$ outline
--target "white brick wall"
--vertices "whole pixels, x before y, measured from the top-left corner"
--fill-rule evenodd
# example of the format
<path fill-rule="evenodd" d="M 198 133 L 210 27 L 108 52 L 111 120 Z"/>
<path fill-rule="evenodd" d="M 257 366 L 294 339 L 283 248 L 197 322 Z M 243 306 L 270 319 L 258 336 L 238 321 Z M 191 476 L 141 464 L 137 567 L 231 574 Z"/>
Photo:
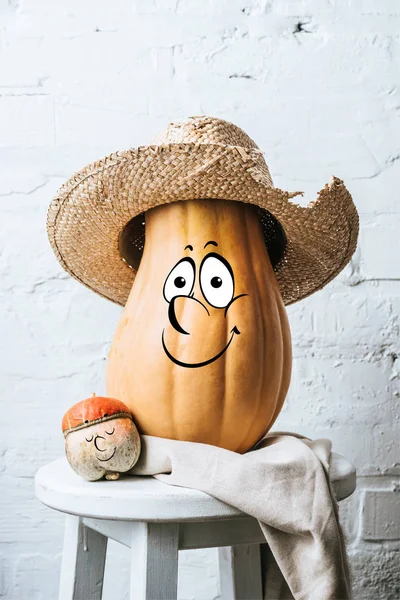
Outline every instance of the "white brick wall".
<path fill-rule="evenodd" d="M 64 454 L 60 423 L 64 410 L 93 391 L 104 392 L 104 361 L 121 310 L 83 288 L 63 273 L 46 242 L 45 219 L 48 202 L 61 183 L 78 167 L 113 150 L 145 143 L 170 120 L 196 114 L 218 115 L 240 124 L 264 148 L 277 187 L 305 190 L 307 203 L 334 173 L 345 180 L 353 195 L 361 216 L 360 244 L 352 263 L 329 287 L 288 310 L 294 341 L 294 373 L 289 398 L 276 427 L 332 439 L 334 448 L 354 461 L 359 473 L 357 492 L 340 507 L 348 533 L 357 600 L 393 600 L 400 596 L 398 553 L 400 547 L 398 486 L 400 470 L 399 414 L 400 212 L 399 194 L 400 162 L 400 2 L 394 0 L 71 0 L 0 0 L 0 253 L 2 428 L 0 439 L 0 596 L 12 600 L 52 600 L 56 597 L 63 517 L 39 504 L 33 497 L 33 475 L 39 466 Z M 214 550 L 182 553 L 180 595 L 182 599 L 210 600 L 219 596 Z M 128 561 L 125 550 L 114 544 L 107 568 L 106 600 L 127 598 Z"/>
<path fill-rule="evenodd" d="M 393 487 L 395 488 L 389 491 L 383 489 L 377 490 L 366 490 L 363 497 L 362 526 L 362 536 L 364 540 L 373 542 L 388 541 L 398 541 L 400 538 L 400 521 L 399 517 L 400 495 L 400 491 L 398 487 Z M 386 517 L 384 521 L 380 517 L 383 513 Z"/>

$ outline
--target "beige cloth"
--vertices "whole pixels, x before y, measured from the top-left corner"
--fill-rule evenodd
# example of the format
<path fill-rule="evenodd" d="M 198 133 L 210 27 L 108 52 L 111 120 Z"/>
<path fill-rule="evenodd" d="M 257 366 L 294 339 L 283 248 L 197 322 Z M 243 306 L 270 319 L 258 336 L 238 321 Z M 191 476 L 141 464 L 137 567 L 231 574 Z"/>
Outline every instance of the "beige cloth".
<path fill-rule="evenodd" d="M 168 484 L 198 489 L 237 508 L 258 520 L 269 546 L 262 546 L 263 566 L 269 571 L 264 583 L 264 597 L 275 600 L 293 597 L 297 600 L 346 600 L 351 597 L 349 572 L 344 538 L 338 519 L 337 506 L 332 493 L 328 477 L 331 442 L 325 439 L 312 441 L 291 433 L 269 433 L 253 449 L 243 455 L 210 445 L 142 436 L 143 448 L 139 461 L 131 472 L 137 475 L 151 475 Z"/>

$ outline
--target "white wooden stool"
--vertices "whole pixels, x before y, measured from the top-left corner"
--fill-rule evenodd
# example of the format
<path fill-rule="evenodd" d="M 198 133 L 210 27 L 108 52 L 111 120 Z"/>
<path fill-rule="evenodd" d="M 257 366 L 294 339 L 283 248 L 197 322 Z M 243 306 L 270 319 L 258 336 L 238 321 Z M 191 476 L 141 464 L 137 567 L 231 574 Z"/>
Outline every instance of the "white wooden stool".
<path fill-rule="evenodd" d="M 257 521 L 234 508 L 200 491 L 168 485 L 150 477 L 124 476 L 116 481 L 87 482 L 73 472 L 65 457 L 40 468 L 35 477 L 36 495 L 41 502 L 54 509 L 67 513 L 60 583 L 59 600 L 101 600 L 108 537 L 131 548 L 130 600 L 173 600 L 177 599 L 178 550 L 214 547 L 219 548 L 219 560 L 221 595 L 222 600 L 258 600 L 262 598 L 260 545 L 266 541 Z M 355 470 L 351 462 L 334 453 L 331 458 L 330 475 L 335 495 L 338 500 L 346 498 L 354 491 L 356 484 Z"/>

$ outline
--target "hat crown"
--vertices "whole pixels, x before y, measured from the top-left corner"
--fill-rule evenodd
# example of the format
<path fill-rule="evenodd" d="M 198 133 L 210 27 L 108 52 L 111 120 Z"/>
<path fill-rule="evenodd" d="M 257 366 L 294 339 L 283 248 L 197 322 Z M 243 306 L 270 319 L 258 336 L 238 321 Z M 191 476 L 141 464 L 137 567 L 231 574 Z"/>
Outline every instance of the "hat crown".
<path fill-rule="evenodd" d="M 205 116 L 193 116 L 187 120 L 170 123 L 165 131 L 161 132 L 152 143 L 159 144 L 177 144 L 182 143 L 205 144 L 215 144 L 227 146 L 238 146 L 246 148 L 258 148 L 254 141 L 239 127 L 227 121 L 218 118 Z"/>

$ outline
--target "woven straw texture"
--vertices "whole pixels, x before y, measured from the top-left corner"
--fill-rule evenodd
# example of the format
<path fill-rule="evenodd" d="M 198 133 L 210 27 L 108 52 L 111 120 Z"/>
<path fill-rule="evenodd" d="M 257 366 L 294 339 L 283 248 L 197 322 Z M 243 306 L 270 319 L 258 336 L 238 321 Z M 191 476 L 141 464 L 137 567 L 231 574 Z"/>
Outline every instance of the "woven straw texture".
<path fill-rule="evenodd" d="M 306 207 L 302 207 L 290 200 L 302 192 L 291 193 L 275 188 L 261 151 L 242 129 L 224 120 L 204 116 L 190 118 L 186 121 L 173 123 L 150 145 L 117 152 L 86 166 L 71 177 L 61 188 L 49 207 L 47 225 L 49 240 L 58 259 L 65 270 L 82 283 L 102 296 L 124 306 L 126 302 L 137 271 L 123 259 L 120 252 L 120 233 L 135 216 L 140 222 L 137 237 L 131 241 L 139 253 L 144 249 L 143 213 L 156 206 L 172 202 L 204 198 L 232 200 L 253 204 L 271 213 L 281 225 L 286 235 L 286 246 L 283 256 L 274 267 L 284 303 L 288 305 L 308 296 L 321 288 L 335 277 L 349 261 L 356 247 L 358 232 L 358 214 L 349 193 L 341 180 L 334 177 L 331 183 L 319 192 L 317 199 Z"/>

